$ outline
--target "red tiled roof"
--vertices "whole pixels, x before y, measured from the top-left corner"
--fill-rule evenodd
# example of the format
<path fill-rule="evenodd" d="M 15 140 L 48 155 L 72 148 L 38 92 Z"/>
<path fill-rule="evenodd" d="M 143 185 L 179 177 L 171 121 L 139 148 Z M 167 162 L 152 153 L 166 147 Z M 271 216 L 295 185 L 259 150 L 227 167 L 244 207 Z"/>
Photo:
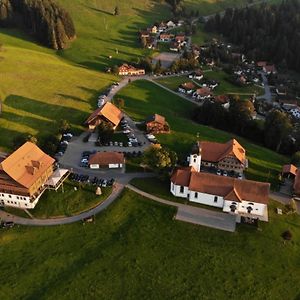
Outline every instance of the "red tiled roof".
<path fill-rule="evenodd" d="M 171 177 L 171 180 L 174 184 L 182 186 L 189 186 L 190 179 L 191 175 L 191 173 L 195 172 L 195 169 L 192 167 L 180 167 L 182 168 L 177 168 L 173 173 Z"/>
<path fill-rule="evenodd" d="M 224 158 L 228 156 L 233 156 L 237 159 L 242 163 L 244 163 L 246 158 L 245 156 L 246 152 L 244 148 L 234 139 L 233 139 L 225 143 L 220 143 L 204 141 L 199 142 L 198 145 L 199 149 L 201 149 L 201 154 L 204 161 L 214 162 L 218 162 Z"/>
<path fill-rule="evenodd" d="M 108 164 L 123 164 L 124 162 L 124 155 L 123 153 L 113 152 L 98 152 L 90 156 L 89 160 L 89 164 L 110 165 Z"/>
<path fill-rule="evenodd" d="M 234 178 L 230 177 L 220 176 L 213 174 L 197 172 L 190 172 L 190 181 L 188 186 L 191 191 L 194 191 L 223 197 L 225 201 L 226 200 L 237 201 L 237 202 L 246 201 L 254 201 L 252 202 L 267 204 L 269 200 L 269 194 L 270 184 L 247 180 L 241 180 Z M 187 178 L 188 174 L 185 174 L 186 178 Z"/>
<path fill-rule="evenodd" d="M 146 123 L 152 122 L 156 122 L 162 124 L 162 125 L 166 124 L 166 122 L 165 117 L 162 116 L 158 114 L 155 114 L 151 116 L 147 119 Z"/>
<path fill-rule="evenodd" d="M 288 173 L 292 174 L 296 176 L 297 172 L 297 167 L 292 164 L 288 164 L 284 165 L 282 169 L 282 173 Z"/>

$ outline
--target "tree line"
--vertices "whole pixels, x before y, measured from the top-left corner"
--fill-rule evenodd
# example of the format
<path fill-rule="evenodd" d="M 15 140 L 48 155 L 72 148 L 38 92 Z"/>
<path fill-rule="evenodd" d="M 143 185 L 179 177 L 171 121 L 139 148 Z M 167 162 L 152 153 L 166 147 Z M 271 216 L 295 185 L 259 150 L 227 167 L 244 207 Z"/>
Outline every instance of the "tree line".
<path fill-rule="evenodd" d="M 230 97 L 230 105 L 229 109 L 225 109 L 221 104 L 207 101 L 193 112 L 193 119 L 197 122 L 206 125 L 212 126 L 219 129 L 231 132 L 249 139 L 277 152 L 285 154 L 292 154 L 300 149 L 300 133 L 295 134 L 290 116 L 278 110 L 273 110 L 268 113 L 264 123 L 260 121 L 253 119 L 254 107 L 253 103 L 248 100 L 241 100 L 237 97 Z M 292 132 L 295 139 L 291 136 Z"/>
<path fill-rule="evenodd" d="M 272 60 L 274 63 L 279 64 L 283 67 L 287 67 L 295 70 L 300 71 L 300 0 L 285 0 L 279 5 L 271 5 L 263 4 L 258 7 L 254 6 L 240 9 L 227 9 L 222 17 L 218 14 L 208 20 L 205 26 L 206 30 L 217 32 L 224 35 L 233 43 L 241 46 L 241 51 L 247 55 L 252 60 L 264 60 L 268 61 Z"/>
<path fill-rule="evenodd" d="M 72 19 L 67 11 L 52 0 L 0 0 L 0 26 L 5 27 L 20 27 L 31 34 L 41 43 L 53 49 L 63 49 L 67 47 L 70 41 L 74 39 L 76 36 L 75 28 Z"/>

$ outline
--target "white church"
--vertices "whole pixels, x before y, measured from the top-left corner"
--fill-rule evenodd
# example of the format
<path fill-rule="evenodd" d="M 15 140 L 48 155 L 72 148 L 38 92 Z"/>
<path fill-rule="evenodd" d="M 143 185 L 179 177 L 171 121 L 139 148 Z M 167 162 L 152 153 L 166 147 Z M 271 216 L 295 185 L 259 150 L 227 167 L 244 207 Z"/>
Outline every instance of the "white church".
<path fill-rule="evenodd" d="M 256 220 L 268 221 L 268 206 L 270 183 L 265 183 L 240 179 L 201 172 L 201 151 L 191 153 L 188 159 L 189 163 L 189 167 L 181 167 L 176 169 L 171 176 L 171 180 L 170 191 L 174 196 L 188 199 L 189 201 L 211 206 L 221 208 L 225 212 L 236 215 L 236 222 Z"/>

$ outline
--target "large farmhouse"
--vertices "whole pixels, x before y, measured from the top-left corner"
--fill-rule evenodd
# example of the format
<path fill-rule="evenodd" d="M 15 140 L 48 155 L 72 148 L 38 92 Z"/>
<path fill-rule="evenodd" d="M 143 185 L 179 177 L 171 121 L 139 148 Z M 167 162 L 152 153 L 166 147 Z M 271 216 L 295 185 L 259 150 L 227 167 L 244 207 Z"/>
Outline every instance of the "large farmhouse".
<path fill-rule="evenodd" d="M 137 76 L 146 74 L 144 69 L 140 69 L 136 68 L 133 66 L 127 64 L 123 64 L 123 65 L 119 67 L 118 71 L 118 75 L 123 76 Z"/>
<path fill-rule="evenodd" d="M 229 171 L 233 171 L 237 173 L 243 173 L 244 169 L 248 167 L 248 162 L 246 158 L 246 151 L 234 138 L 226 143 L 220 143 L 204 141 L 198 142 L 196 146 L 194 147 L 193 152 L 200 161 L 200 165 L 208 167 L 215 167 L 219 169 Z M 197 171 L 201 170 L 199 164 L 199 169 Z"/>
<path fill-rule="evenodd" d="M 104 105 L 94 111 L 85 122 L 86 126 L 87 124 L 90 130 L 94 130 L 102 121 L 111 123 L 114 129 L 118 126 L 123 116 L 123 114 L 121 110 L 120 110 L 110 102 L 106 102 Z"/>
<path fill-rule="evenodd" d="M 53 173 L 53 168 L 55 160 L 46 154 L 34 144 L 29 142 L 27 142 L 0 163 L 0 206 L 11 206 L 26 209 L 34 208 L 47 186 L 47 182 Z"/>

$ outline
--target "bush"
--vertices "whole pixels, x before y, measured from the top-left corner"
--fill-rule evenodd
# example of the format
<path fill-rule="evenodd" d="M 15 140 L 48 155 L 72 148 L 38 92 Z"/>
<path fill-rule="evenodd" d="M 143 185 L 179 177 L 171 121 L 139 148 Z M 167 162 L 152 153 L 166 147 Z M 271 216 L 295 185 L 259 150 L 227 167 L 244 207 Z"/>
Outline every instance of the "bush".
<path fill-rule="evenodd" d="M 288 241 L 292 239 L 292 233 L 288 230 L 286 230 L 286 231 L 281 234 L 283 235 L 281 235 L 283 239 Z"/>

